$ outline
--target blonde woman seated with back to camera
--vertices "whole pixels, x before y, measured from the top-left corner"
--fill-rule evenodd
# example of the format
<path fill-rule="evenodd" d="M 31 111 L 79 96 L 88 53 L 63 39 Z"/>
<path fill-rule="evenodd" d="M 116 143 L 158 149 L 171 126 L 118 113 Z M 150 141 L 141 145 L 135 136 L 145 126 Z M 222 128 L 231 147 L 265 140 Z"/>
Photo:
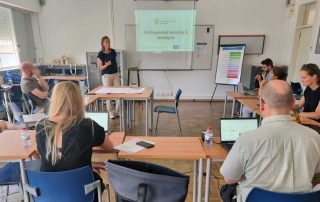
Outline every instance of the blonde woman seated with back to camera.
<path fill-rule="evenodd" d="M 56 172 L 70 170 L 86 166 L 94 167 L 104 169 L 104 164 L 97 164 L 93 165 L 91 161 L 92 155 L 92 147 L 98 146 L 107 151 L 113 149 L 113 144 L 105 134 L 104 130 L 105 129 L 92 120 L 84 117 L 84 108 L 83 99 L 78 85 L 72 82 L 60 82 L 55 86 L 52 94 L 48 117 L 47 119 L 44 119 L 39 122 L 36 127 L 36 134 L 37 148 L 41 158 L 41 171 L 52 172 Z M 95 172 L 93 172 L 95 180 L 102 180 L 100 176 Z"/>

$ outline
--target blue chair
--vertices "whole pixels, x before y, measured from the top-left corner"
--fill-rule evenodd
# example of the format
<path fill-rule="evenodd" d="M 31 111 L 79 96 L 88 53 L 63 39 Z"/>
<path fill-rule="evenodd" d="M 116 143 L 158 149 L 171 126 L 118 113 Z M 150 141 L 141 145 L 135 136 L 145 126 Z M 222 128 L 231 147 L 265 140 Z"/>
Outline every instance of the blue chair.
<path fill-rule="evenodd" d="M 18 162 L 10 162 L 1 168 L 0 169 L 0 184 L 1 186 L 18 185 L 20 189 L 21 197 L 23 194 L 21 184 L 21 179 L 20 166 Z M 40 169 L 40 161 L 38 160 L 34 160 L 36 161 L 29 161 L 25 162 L 25 165 L 27 169 L 38 170 Z M 6 198 L 10 195 L 5 195 L 5 199 Z"/>
<path fill-rule="evenodd" d="M 17 104 L 13 102 L 9 102 L 8 104 L 11 111 L 13 115 L 13 123 L 17 125 L 22 125 L 24 124 L 23 115 L 23 111 L 19 108 Z"/>
<path fill-rule="evenodd" d="M 54 201 L 73 202 L 75 201 L 80 202 L 90 202 L 94 200 L 94 196 L 96 188 L 98 191 L 98 198 L 99 202 L 101 202 L 101 185 L 99 180 L 95 181 L 93 176 L 92 169 L 88 166 L 72 170 L 59 172 L 42 172 L 38 171 L 26 170 L 27 177 L 28 183 L 25 187 L 26 191 L 32 195 L 33 201 L 38 202 L 56 202 Z"/>
<path fill-rule="evenodd" d="M 20 172 L 20 168 L 19 163 L 16 162 L 12 163 L 10 162 L 8 163 L 0 169 L 0 184 L 1 186 L 18 185 L 20 189 L 21 196 L 22 196 L 21 181 Z M 7 194 L 1 196 L 0 198 L 4 198 L 6 200 L 9 196 L 8 192 Z"/>
<path fill-rule="evenodd" d="M 179 132 L 181 137 L 182 136 L 181 129 L 180 120 L 178 110 L 178 106 L 180 97 L 182 92 L 181 89 L 178 89 L 178 90 L 175 97 L 175 106 L 157 106 L 154 108 L 154 112 L 157 112 L 157 120 L 156 122 L 155 135 L 157 131 L 159 117 L 160 113 L 163 113 L 176 114 L 179 127 Z"/>
<path fill-rule="evenodd" d="M 320 202 L 320 191 L 305 193 L 283 193 L 273 192 L 265 190 L 258 188 L 253 188 L 251 192 L 249 194 L 246 200 L 246 202 L 258 202 L 256 201 L 263 202 Z"/>

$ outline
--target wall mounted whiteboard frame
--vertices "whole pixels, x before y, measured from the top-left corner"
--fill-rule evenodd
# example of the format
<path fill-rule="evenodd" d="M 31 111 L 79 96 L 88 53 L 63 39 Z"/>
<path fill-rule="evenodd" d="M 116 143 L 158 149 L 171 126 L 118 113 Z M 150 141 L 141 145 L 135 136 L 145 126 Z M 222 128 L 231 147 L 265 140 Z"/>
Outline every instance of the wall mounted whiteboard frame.
<path fill-rule="evenodd" d="M 218 49 L 217 53 L 219 54 L 219 49 L 220 45 L 224 45 L 241 44 L 245 44 L 246 46 L 245 55 L 259 55 L 263 54 L 265 39 L 265 35 L 219 35 L 218 45 Z"/>
<path fill-rule="evenodd" d="M 139 66 L 141 71 L 180 71 L 203 70 L 211 70 L 213 65 L 212 61 L 213 55 L 214 33 L 214 25 L 196 25 L 196 33 L 193 52 L 163 52 L 159 54 L 155 53 L 136 52 L 136 39 L 135 24 L 125 24 L 125 39 L 126 59 L 128 67 L 135 67 Z M 206 43 L 206 54 L 202 57 L 197 57 L 198 51 L 197 47 L 198 43 Z M 144 68 L 152 62 L 156 63 L 160 67 Z M 172 66 L 181 66 L 177 68 L 166 67 L 166 63 L 169 63 L 170 61 Z M 144 60 L 144 58 L 148 58 L 149 62 Z M 181 65 L 182 63 L 187 65 Z"/>

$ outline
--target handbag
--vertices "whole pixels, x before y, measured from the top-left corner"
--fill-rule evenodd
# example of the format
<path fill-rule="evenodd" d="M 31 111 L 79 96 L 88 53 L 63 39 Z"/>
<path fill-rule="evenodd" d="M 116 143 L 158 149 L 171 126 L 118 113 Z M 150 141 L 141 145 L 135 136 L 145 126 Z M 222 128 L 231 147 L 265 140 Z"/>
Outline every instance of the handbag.
<path fill-rule="evenodd" d="M 220 190 L 220 194 L 221 198 L 224 202 L 235 202 L 237 201 L 236 197 L 237 193 L 237 189 L 238 183 L 234 184 L 230 184 L 232 185 L 227 184 L 223 185 Z"/>
<path fill-rule="evenodd" d="M 116 193 L 116 202 L 121 202 L 184 202 L 187 195 L 189 180 L 190 177 L 165 167 L 145 162 L 118 160 L 108 160 L 107 166 L 109 181 L 113 189 Z"/>

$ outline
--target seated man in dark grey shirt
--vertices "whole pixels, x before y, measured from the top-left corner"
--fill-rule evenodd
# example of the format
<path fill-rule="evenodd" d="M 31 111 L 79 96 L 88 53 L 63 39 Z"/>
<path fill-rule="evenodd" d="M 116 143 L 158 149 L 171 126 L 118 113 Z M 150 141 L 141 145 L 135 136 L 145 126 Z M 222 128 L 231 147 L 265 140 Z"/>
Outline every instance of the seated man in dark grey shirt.
<path fill-rule="evenodd" d="M 44 108 L 45 103 L 46 99 L 48 96 L 48 92 L 49 88 L 47 83 L 41 77 L 38 71 L 34 65 L 31 62 L 25 61 L 20 64 L 20 70 L 22 74 L 20 86 L 23 93 L 30 97 L 33 102 L 37 107 Z"/>

